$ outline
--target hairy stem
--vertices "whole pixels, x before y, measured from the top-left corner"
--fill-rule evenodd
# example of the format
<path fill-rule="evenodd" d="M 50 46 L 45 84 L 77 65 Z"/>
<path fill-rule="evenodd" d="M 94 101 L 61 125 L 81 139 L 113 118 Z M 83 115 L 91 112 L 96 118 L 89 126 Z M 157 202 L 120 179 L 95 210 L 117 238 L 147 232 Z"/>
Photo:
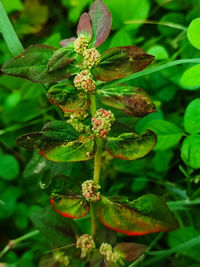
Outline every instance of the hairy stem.
<path fill-rule="evenodd" d="M 24 49 L 13 27 L 7 14 L 1 1 L 1 0 L 0 1 L 0 31 L 2 34 L 5 41 L 10 52 L 13 56 L 16 56 L 22 53 Z"/>
<path fill-rule="evenodd" d="M 11 249 L 12 249 L 19 243 L 23 241 L 39 234 L 39 230 L 34 230 L 36 231 L 33 231 L 22 236 L 16 239 L 8 241 L 10 242 L 3 248 L 3 249 L 0 253 L 0 259 Z"/>

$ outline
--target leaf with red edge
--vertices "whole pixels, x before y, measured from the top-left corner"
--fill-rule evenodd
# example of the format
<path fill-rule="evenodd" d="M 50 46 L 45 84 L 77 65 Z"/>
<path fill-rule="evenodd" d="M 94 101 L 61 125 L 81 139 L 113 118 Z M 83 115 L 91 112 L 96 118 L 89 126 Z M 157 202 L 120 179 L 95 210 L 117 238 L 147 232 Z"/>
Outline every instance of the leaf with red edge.
<path fill-rule="evenodd" d="M 143 196 L 137 200 L 123 204 L 113 202 L 106 198 L 101 196 L 101 199 L 98 203 L 98 216 L 101 222 L 106 226 L 116 231 L 130 236 L 139 235 L 143 235 L 156 232 L 162 232 L 174 230 L 177 228 L 177 223 L 173 215 L 170 211 L 165 202 L 160 198 L 154 195 L 147 195 Z M 143 201 L 147 206 L 140 205 Z M 148 202 L 145 201 L 148 199 Z"/>
<path fill-rule="evenodd" d="M 76 39 L 76 37 L 70 37 L 72 38 L 62 39 L 64 40 L 60 41 L 60 45 L 63 47 L 66 47 L 71 46 Z"/>
<path fill-rule="evenodd" d="M 64 68 L 50 72 L 48 72 L 47 66 L 50 59 L 53 55 L 57 49 L 53 47 L 45 45 L 32 45 L 27 48 L 23 53 L 18 56 L 13 58 L 9 61 L 3 65 L 2 70 L 5 73 L 9 75 L 24 78 L 30 80 L 34 82 L 43 83 L 54 83 L 62 80 L 70 76 L 75 73 L 75 69 L 71 68 Z"/>
<path fill-rule="evenodd" d="M 125 243 L 120 243 L 115 246 L 114 249 L 120 252 L 123 256 L 124 260 L 129 262 L 134 261 L 138 258 L 146 251 L 147 247 L 147 246 L 143 244 L 137 243 L 123 242 Z"/>
<path fill-rule="evenodd" d="M 106 145 L 106 148 L 110 155 L 111 155 L 115 158 L 117 158 L 127 160 L 133 160 L 144 157 L 145 156 L 153 149 L 156 143 L 156 136 L 152 131 L 148 130 L 146 132 L 141 135 L 141 136 L 136 133 L 124 133 L 120 135 L 117 137 L 108 137 Z"/>
<path fill-rule="evenodd" d="M 51 72 L 56 70 L 61 69 L 68 66 L 68 64 L 73 62 L 75 54 L 73 50 L 69 48 L 70 49 L 65 48 L 61 48 L 61 49 L 56 50 L 50 59 L 49 59 L 47 67 L 48 68 L 48 72 Z"/>
<path fill-rule="evenodd" d="M 59 162 L 85 161 L 90 159 L 94 157 L 96 147 L 94 141 L 94 136 L 81 136 L 71 125 L 66 122 L 62 121 L 53 121 L 46 124 L 41 132 L 37 132 L 23 135 L 17 139 L 17 144 L 28 150 L 39 149 L 39 153 L 44 157 L 49 160 Z"/>
<path fill-rule="evenodd" d="M 90 21 L 90 16 L 86 12 L 82 14 L 79 20 L 79 21 L 77 29 L 77 34 L 78 36 L 83 35 L 87 37 L 89 41 L 90 40 L 92 39 L 93 32 L 92 27 Z"/>
<path fill-rule="evenodd" d="M 103 81 L 111 81 L 117 79 L 122 78 L 136 72 L 141 71 L 145 68 L 154 60 L 154 56 L 147 54 L 140 48 L 136 46 L 124 46 L 120 47 L 117 47 L 111 48 L 106 51 L 102 54 L 101 61 L 97 67 L 93 69 L 93 74 L 96 79 Z"/>
<path fill-rule="evenodd" d="M 58 106 L 65 112 L 72 112 L 83 111 L 89 108 L 90 103 L 89 99 L 87 99 L 85 95 L 82 94 L 75 88 L 70 84 L 61 83 L 53 86 L 48 90 L 47 97 L 50 103 Z"/>
<path fill-rule="evenodd" d="M 98 90 L 97 91 L 97 96 L 102 103 L 111 107 L 119 109 L 128 114 L 132 116 L 141 117 L 143 117 L 149 114 L 149 113 L 156 112 L 156 109 L 150 98 L 146 92 L 140 88 L 139 88 L 124 84 L 120 84 L 116 85 L 111 85 L 105 86 Z"/>
<path fill-rule="evenodd" d="M 89 204 L 83 197 L 77 196 L 60 196 L 56 197 L 52 197 L 50 200 L 50 202 L 54 210 L 63 216 L 69 218 L 79 218 L 83 217 L 88 214 L 90 208 Z"/>
<path fill-rule="evenodd" d="M 111 28 L 112 22 L 112 17 L 110 13 L 110 12 L 106 6 L 103 1 L 99 0 L 95 0 L 93 4 L 91 6 L 89 11 L 89 15 L 92 23 L 93 35 L 93 45 L 96 47 L 100 46 L 106 39 L 108 36 Z"/>

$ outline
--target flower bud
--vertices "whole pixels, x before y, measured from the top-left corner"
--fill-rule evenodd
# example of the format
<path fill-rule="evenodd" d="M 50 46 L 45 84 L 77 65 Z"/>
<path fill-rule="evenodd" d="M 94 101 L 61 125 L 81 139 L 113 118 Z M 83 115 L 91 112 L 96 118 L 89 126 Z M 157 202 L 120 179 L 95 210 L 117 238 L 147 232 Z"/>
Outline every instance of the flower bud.
<path fill-rule="evenodd" d="M 87 49 L 88 45 L 88 43 L 89 43 L 87 38 L 84 36 L 79 36 L 74 42 L 74 51 L 79 54 L 83 55 L 84 51 Z"/>
<path fill-rule="evenodd" d="M 84 60 L 83 64 L 85 68 L 90 69 L 95 66 L 100 62 L 101 58 L 100 54 L 97 49 L 93 48 L 88 49 L 84 50 L 83 55 L 84 56 Z"/>
<path fill-rule="evenodd" d="M 100 192 L 97 191 L 100 189 L 100 186 L 96 184 L 95 184 L 93 180 L 88 180 L 86 181 L 82 184 L 82 194 L 86 199 L 86 200 L 94 202 L 98 201 L 100 198 Z"/>
<path fill-rule="evenodd" d="M 88 253 L 89 253 L 95 248 L 95 244 L 93 239 L 92 236 L 88 235 L 89 234 L 85 234 L 77 238 L 76 247 L 81 249 L 81 258 L 82 258 L 86 257 Z"/>
<path fill-rule="evenodd" d="M 75 87 L 79 90 L 82 90 L 87 93 L 87 92 L 91 92 L 94 91 L 96 86 L 95 85 L 95 81 L 94 81 L 91 73 L 87 70 L 84 70 L 82 71 L 78 74 L 76 75 L 74 79 L 74 83 Z"/>
<path fill-rule="evenodd" d="M 102 243 L 99 250 L 101 255 L 103 255 L 106 259 L 108 262 L 112 262 L 116 263 L 120 258 L 120 253 L 116 251 L 113 251 L 113 249 L 111 245 L 107 243 Z"/>

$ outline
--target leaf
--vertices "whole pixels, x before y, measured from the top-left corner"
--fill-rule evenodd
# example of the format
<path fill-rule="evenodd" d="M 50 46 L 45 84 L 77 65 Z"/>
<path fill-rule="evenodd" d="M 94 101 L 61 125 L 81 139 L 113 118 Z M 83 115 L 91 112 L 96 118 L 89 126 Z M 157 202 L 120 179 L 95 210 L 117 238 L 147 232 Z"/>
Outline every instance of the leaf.
<path fill-rule="evenodd" d="M 187 35 L 188 38 L 190 42 L 195 48 L 200 49 L 200 41 L 199 37 L 200 33 L 200 18 L 195 18 L 190 24 L 188 28 Z"/>
<path fill-rule="evenodd" d="M 90 21 L 90 16 L 86 12 L 82 14 L 79 20 L 79 21 L 77 29 L 77 34 L 78 36 L 83 35 L 84 35 L 90 40 L 91 40 L 93 33 L 92 27 Z"/>
<path fill-rule="evenodd" d="M 68 218 L 80 218 L 85 216 L 89 211 L 89 204 L 83 197 L 77 196 L 61 196 L 57 197 L 52 197 L 50 200 L 51 206 L 52 204 L 53 209 L 61 215 Z"/>
<path fill-rule="evenodd" d="M 105 51 L 102 55 L 101 61 L 97 67 L 93 69 L 93 74 L 96 79 L 103 81 L 111 81 L 117 79 L 122 78 L 133 73 L 143 70 L 146 67 L 153 61 L 154 57 L 154 56 L 145 53 L 141 48 L 134 46 L 121 46 L 123 47 L 119 47 L 111 48 Z"/>
<path fill-rule="evenodd" d="M 31 215 L 31 220 L 32 220 L 34 224 L 47 239 L 50 242 L 51 246 L 55 248 L 65 246 L 71 243 L 74 243 L 76 239 L 75 236 L 76 234 L 80 233 L 80 231 L 78 227 L 74 221 L 66 218 L 64 218 L 57 213 L 50 207 L 47 208 L 43 209 L 42 209 L 36 212 Z"/>
<path fill-rule="evenodd" d="M 149 114 L 149 113 L 156 112 L 156 111 L 155 107 L 150 98 L 145 91 L 139 88 L 124 84 L 121 84 L 117 85 L 110 85 L 102 87 L 101 89 L 97 91 L 97 96 L 103 104 L 119 109 L 132 116 L 141 117 L 143 117 Z"/>
<path fill-rule="evenodd" d="M 20 171 L 19 163 L 18 162 L 14 156 L 7 154 L 1 154 L 0 152 L 0 177 L 6 180 L 12 180 L 16 178 Z"/>
<path fill-rule="evenodd" d="M 180 82 L 181 87 L 188 90 L 196 90 L 200 89 L 200 64 L 198 64 L 191 67 L 184 72 L 181 77 Z"/>
<path fill-rule="evenodd" d="M 67 67 L 68 64 L 73 62 L 75 54 L 74 54 L 72 49 L 62 48 L 57 50 L 56 50 L 50 59 L 49 59 L 47 67 L 48 71 L 49 72 L 50 72 L 61 69 L 65 67 Z"/>
<path fill-rule="evenodd" d="M 200 98 L 197 98 L 190 102 L 185 111 L 184 118 L 184 127 L 187 132 L 191 134 L 200 133 Z"/>
<path fill-rule="evenodd" d="M 146 251 L 147 247 L 146 245 L 137 243 L 133 243 L 123 242 L 125 243 L 120 243 L 115 246 L 114 249 L 121 252 L 124 256 L 125 261 L 134 261 L 139 257 Z"/>
<path fill-rule="evenodd" d="M 60 45 L 63 47 L 67 47 L 71 45 L 76 39 L 76 37 L 70 37 L 72 38 L 65 39 L 61 41 L 60 40 Z"/>
<path fill-rule="evenodd" d="M 155 60 L 165 60 L 169 59 L 169 55 L 165 47 L 160 45 L 155 45 L 151 47 L 150 47 L 147 52 L 147 53 L 152 55 L 155 56 Z"/>
<path fill-rule="evenodd" d="M 200 135 L 198 134 L 194 134 L 185 138 L 181 147 L 181 157 L 185 164 L 195 169 L 196 169 L 200 168 L 200 152 L 199 148 L 200 146 Z"/>
<path fill-rule="evenodd" d="M 34 82 L 43 83 L 54 83 L 62 80 L 72 75 L 71 70 L 65 68 L 60 70 L 52 71 L 50 74 L 47 70 L 47 65 L 49 60 L 53 55 L 56 50 L 55 48 L 45 45 L 32 45 L 27 48 L 22 54 L 12 59 L 3 65 L 2 70 L 5 73 L 14 76 L 24 78 L 30 80 Z"/>
<path fill-rule="evenodd" d="M 112 22 L 112 17 L 110 13 L 110 12 L 106 6 L 103 1 L 99 0 L 95 0 L 91 6 L 89 11 L 89 15 L 91 20 L 93 32 L 93 45 L 96 47 L 100 46 L 106 39 L 108 36 L 111 28 Z"/>
<path fill-rule="evenodd" d="M 86 97 L 87 96 L 83 95 L 76 90 L 73 86 L 69 84 L 61 83 L 62 84 L 57 84 L 53 86 L 48 90 L 47 97 L 50 103 L 58 106 L 65 112 L 72 112 L 83 111 L 89 108 L 90 102 Z"/>
<path fill-rule="evenodd" d="M 145 129 L 149 129 L 155 132 L 157 136 L 157 143 L 155 147 L 156 152 L 157 151 L 161 151 L 166 150 L 170 148 L 175 146 L 180 140 L 184 133 L 183 132 L 183 131 L 174 124 L 170 122 L 162 120 L 155 120 L 147 122 L 145 125 L 144 124 L 141 131 L 144 131 Z"/>
<path fill-rule="evenodd" d="M 101 222 L 106 226 L 116 231 L 130 236 L 137 235 L 143 235 L 155 232 L 162 232 L 169 231 L 173 230 L 177 228 L 177 223 L 172 214 L 168 208 L 165 202 L 160 198 L 154 195 L 145 195 L 134 201 L 130 202 L 126 205 L 113 202 L 104 197 L 101 197 L 101 201 L 99 201 L 98 215 Z"/>
<path fill-rule="evenodd" d="M 136 133 L 125 133 L 118 136 L 117 138 L 109 137 L 107 142 L 106 144 L 106 148 L 107 150 L 113 157 L 126 160 L 133 160 L 144 157 L 145 156 L 152 150 L 156 143 L 156 135 L 151 131 L 147 130 L 146 132 L 141 135 L 141 136 Z"/>
<path fill-rule="evenodd" d="M 53 121 L 46 124 L 41 132 L 37 132 L 28 134 L 22 136 L 17 139 L 17 144 L 21 146 L 26 149 L 31 150 L 38 148 L 40 154 L 47 159 L 53 161 L 60 162 L 64 162 L 83 161 L 91 159 L 94 155 L 95 149 L 94 141 L 92 136 L 80 136 L 78 132 L 69 124 L 63 121 Z"/>

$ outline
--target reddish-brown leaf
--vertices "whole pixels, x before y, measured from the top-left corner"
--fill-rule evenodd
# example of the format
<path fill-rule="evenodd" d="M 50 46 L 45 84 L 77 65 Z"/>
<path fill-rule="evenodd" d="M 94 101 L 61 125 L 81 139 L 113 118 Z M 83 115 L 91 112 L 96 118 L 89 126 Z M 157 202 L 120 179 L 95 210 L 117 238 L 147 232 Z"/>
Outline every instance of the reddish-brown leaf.
<path fill-rule="evenodd" d="M 76 37 L 70 37 L 72 38 L 62 39 L 64 40 L 60 41 L 60 45 L 63 47 L 66 47 L 70 44 L 76 40 Z"/>
<path fill-rule="evenodd" d="M 90 39 L 88 40 L 91 40 L 93 33 L 92 27 L 90 22 L 90 18 L 88 14 L 88 12 L 87 14 L 86 12 L 82 14 L 79 20 L 78 26 L 77 29 L 77 33 L 78 37 L 80 35 L 84 35 Z"/>

